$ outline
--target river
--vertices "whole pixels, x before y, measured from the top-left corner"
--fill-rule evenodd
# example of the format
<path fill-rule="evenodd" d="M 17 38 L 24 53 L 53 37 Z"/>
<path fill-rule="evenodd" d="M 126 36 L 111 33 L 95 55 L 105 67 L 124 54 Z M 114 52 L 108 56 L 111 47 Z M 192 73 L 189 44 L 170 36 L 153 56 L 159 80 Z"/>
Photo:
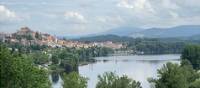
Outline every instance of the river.
<path fill-rule="evenodd" d="M 180 55 L 174 54 L 170 54 L 166 55 L 142 55 L 124 56 L 119 56 L 101 57 L 96 58 L 94 59 L 99 60 L 95 63 L 94 63 L 82 66 L 79 67 L 79 73 L 83 76 L 89 78 L 88 83 L 88 88 L 95 88 L 95 86 L 98 80 L 96 76 L 101 75 L 105 72 L 114 72 L 119 75 L 126 75 L 131 78 L 132 78 L 137 81 L 141 82 L 141 84 L 142 88 L 150 88 L 150 84 L 148 83 L 147 78 L 151 77 L 156 78 L 157 74 L 157 69 L 161 68 L 165 63 L 170 62 L 175 63 L 179 63 Z M 53 83 L 53 88 L 62 88 L 61 85 L 62 81 L 60 78 L 57 83 Z"/>

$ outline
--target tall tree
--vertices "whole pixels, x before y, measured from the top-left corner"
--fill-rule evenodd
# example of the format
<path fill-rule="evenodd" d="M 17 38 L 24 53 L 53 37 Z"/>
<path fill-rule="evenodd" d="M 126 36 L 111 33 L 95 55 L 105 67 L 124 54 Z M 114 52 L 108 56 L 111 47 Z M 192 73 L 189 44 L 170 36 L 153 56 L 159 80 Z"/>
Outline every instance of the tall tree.
<path fill-rule="evenodd" d="M 121 77 L 117 76 L 115 73 L 109 72 L 104 73 L 102 76 L 98 76 L 98 82 L 96 86 L 96 88 L 141 88 L 140 83 L 135 81 L 136 80 L 133 80 L 129 78 L 125 75 Z"/>
<path fill-rule="evenodd" d="M 46 71 L 35 66 L 33 64 L 29 57 L 25 56 L 26 55 L 19 56 L 15 55 L 15 56 L 11 54 L 9 50 L 3 46 L 1 44 L 0 49 L 0 57 L 1 75 L 1 82 L 0 87 L 3 88 L 48 88 L 50 87 L 50 83 L 48 79 L 48 75 Z"/>
<path fill-rule="evenodd" d="M 158 71 L 158 78 L 156 79 L 149 79 L 149 82 L 155 84 L 155 88 L 200 88 L 198 86 L 199 81 L 198 81 L 200 78 L 200 73 L 199 73 L 193 69 L 190 65 L 188 61 L 184 61 L 180 64 L 182 65 L 176 64 L 170 63 L 170 62 L 165 65 L 160 69 Z"/>
<path fill-rule="evenodd" d="M 41 40 L 42 38 L 42 37 L 37 31 L 35 34 L 35 38 Z"/>
<path fill-rule="evenodd" d="M 200 45 L 187 45 L 183 51 L 182 54 L 182 59 L 186 59 L 186 60 L 190 61 L 194 69 L 200 69 Z"/>
<path fill-rule="evenodd" d="M 81 76 L 77 73 L 76 72 L 72 72 L 68 74 L 64 74 L 63 80 L 64 80 L 63 88 L 87 88 L 87 78 Z"/>
<path fill-rule="evenodd" d="M 49 56 L 46 54 L 40 51 L 36 52 L 35 52 L 31 54 L 31 58 L 32 57 L 35 64 L 44 64 L 49 62 Z"/>

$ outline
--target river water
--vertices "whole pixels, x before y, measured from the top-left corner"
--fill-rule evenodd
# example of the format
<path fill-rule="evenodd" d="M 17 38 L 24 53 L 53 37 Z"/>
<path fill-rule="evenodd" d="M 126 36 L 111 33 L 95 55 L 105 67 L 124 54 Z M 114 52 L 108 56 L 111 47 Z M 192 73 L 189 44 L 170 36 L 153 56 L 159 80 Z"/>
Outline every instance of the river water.
<path fill-rule="evenodd" d="M 102 57 L 94 58 L 98 60 L 96 63 L 94 63 L 82 66 L 79 67 L 79 73 L 83 76 L 89 78 L 88 83 L 88 88 L 95 88 L 95 86 L 98 80 L 96 76 L 101 75 L 105 72 L 114 72 L 119 75 L 126 75 L 131 78 L 141 83 L 142 88 L 150 88 L 150 84 L 148 83 L 147 78 L 151 77 L 156 78 L 157 74 L 157 69 L 161 68 L 162 66 L 168 62 L 177 63 L 179 63 L 180 55 L 174 54 L 170 54 L 166 55 L 142 55 L 124 56 L 118 56 Z M 59 78 L 58 82 L 54 83 L 53 84 L 53 88 L 62 88 L 61 86 L 62 80 Z"/>

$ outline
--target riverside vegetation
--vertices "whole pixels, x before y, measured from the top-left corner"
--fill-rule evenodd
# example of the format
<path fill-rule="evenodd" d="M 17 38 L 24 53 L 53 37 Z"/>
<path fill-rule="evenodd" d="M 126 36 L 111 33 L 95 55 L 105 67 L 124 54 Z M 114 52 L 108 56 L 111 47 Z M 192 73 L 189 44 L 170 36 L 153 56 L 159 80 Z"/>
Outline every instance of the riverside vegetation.
<path fill-rule="evenodd" d="M 55 71 L 59 71 L 63 74 L 61 76 L 64 82 L 63 85 L 64 88 L 87 88 L 87 81 L 88 79 L 78 74 L 78 63 L 80 62 L 90 60 L 88 59 L 82 59 L 84 58 L 93 57 L 102 55 L 106 55 L 106 53 L 99 53 L 103 48 L 96 47 L 85 50 L 83 49 L 79 50 L 71 48 L 57 49 L 49 49 L 45 51 L 46 47 L 42 53 L 41 50 L 29 52 L 24 52 L 16 51 L 9 49 L 3 44 L 1 44 L 0 48 L 0 52 L 1 82 L 1 88 L 50 88 L 51 84 L 48 78 L 48 73 Z M 199 71 L 200 67 L 200 45 L 188 45 L 183 51 L 182 55 L 181 64 L 177 64 L 169 63 L 165 64 L 162 68 L 158 70 L 158 78 L 154 79 L 155 78 L 149 78 L 148 80 L 152 85 L 153 88 L 200 88 L 200 75 Z M 98 82 L 95 88 L 141 88 L 140 84 L 141 83 L 129 78 L 125 75 L 123 76 L 119 76 L 111 72 L 107 72 L 102 75 L 98 75 Z M 46 63 L 53 62 L 46 67 L 39 67 L 39 65 L 48 64 Z M 99 50 L 98 53 L 91 53 L 90 51 L 95 52 L 91 50 Z"/>

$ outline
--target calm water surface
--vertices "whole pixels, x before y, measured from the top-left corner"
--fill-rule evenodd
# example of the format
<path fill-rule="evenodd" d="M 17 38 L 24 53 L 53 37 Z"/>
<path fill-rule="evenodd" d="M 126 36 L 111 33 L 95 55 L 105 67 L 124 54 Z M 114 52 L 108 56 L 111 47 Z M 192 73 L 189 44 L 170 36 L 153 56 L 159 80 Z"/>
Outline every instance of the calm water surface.
<path fill-rule="evenodd" d="M 141 82 L 142 87 L 145 88 L 150 88 L 150 84 L 148 83 L 147 78 L 151 77 L 156 78 L 157 74 L 157 69 L 161 68 L 164 64 L 168 62 L 179 63 L 179 61 L 180 55 L 174 55 L 169 54 L 171 55 L 143 55 L 125 56 L 116 56 L 106 57 L 102 57 L 94 58 L 98 60 L 99 61 L 95 63 L 82 66 L 79 67 L 79 73 L 83 76 L 89 78 L 88 83 L 88 88 L 95 88 L 95 86 L 98 80 L 96 76 L 101 75 L 105 72 L 114 72 L 119 75 L 126 75 L 135 80 Z M 53 88 L 62 88 L 61 86 L 62 81 L 59 76 L 59 80 L 55 83 L 52 84 Z"/>
<path fill-rule="evenodd" d="M 137 81 L 141 82 L 142 87 L 145 88 L 150 88 L 150 84 L 148 83 L 147 78 L 152 77 L 154 77 L 154 79 L 157 75 L 157 69 L 161 68 L 163 65 L 164 64 L 168 62 L 179 63 L 179 61 L 180 55 L 138 55 L 140 56 L 137 55 L 133 56 L 120 56 L 104 57 L 100 57 L 95 59 L 100 60 L 96 63 L 91 64 L 79 67 L 79 71 L 81 75 L 89 78 L 88 84 L 88 88 L 95 88 L 95 86 L 98 80 L 97 81 L 97 76 L 100 75 L 101 75 L 105 72 L 114 72 L 119 75 L 127 75 L 131 78 L 135 79 Z M 109 61 L 106 61 L 107 60 Z"/>

